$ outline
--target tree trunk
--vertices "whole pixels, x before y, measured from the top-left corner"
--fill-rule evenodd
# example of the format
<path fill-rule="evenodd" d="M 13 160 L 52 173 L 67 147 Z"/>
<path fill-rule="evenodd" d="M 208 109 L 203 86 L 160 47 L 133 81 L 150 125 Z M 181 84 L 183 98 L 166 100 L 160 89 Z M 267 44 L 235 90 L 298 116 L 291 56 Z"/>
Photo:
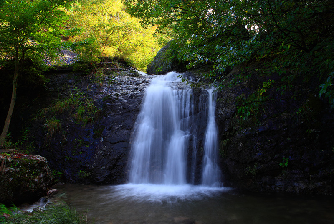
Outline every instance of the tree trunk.
<path fill-rule="evenodd" d="M 13 85 L 12 96 L 6 119 L 5 122 L 0 138 L 0 148 L 3 148 L 8 131 L 11 119 L 13 112 L 14 107 L 16 99 L 17 80 L 18 76 L 19 59 L 18 52 L 18 47 L 16 47 L 15 50 L 15 67 L 13 81 Z"/>

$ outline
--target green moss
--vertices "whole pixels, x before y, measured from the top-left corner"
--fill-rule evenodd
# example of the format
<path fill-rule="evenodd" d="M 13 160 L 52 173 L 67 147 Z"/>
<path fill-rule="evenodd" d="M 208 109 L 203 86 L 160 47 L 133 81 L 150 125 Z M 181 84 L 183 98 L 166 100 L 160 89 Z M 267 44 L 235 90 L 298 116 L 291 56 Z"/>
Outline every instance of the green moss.
<path fill-rule="evenodd" d="M 245 170 L 246 175 L 249 175 L 256 176 L 256 175 L 258 171 L 257 172 L 258 167 L 256 162 L 254 165 L 251 165 L 247 166 L 247 168 Z"/>
<path fill-rule="evenodd" d="M 56 100 L 55 102 L 48 107 L 41 110 L 39 114 L 36 116 L 35 120 L 39 120 L 44 123 L 44 128 L 46 128 L 47 136 L 51 137 L 62 129 L 62 125 L 66 120 L 85 126 L 94 120 L 99 111 L 99 110 L 94 104 L 93 99 L 89 98 L 85 93 L 80 91 L 77 87 L 70 92 L 68 97 L 66 98 Z"/>
<path fill-rule="evenodd" d="M 77 175 L 79 175 L 77 176 L 81 179 L 85 179 L 90 177 L 91 175 L 91 173 L 83 170 L 79 170 Z"/>

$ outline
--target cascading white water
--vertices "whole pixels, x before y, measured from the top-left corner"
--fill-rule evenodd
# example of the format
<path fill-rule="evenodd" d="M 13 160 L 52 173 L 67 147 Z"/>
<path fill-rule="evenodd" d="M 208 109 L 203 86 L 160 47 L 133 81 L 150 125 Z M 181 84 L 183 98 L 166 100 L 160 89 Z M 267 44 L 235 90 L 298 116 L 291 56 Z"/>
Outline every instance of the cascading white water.
<path fill-rule="evenodd" d="M 204 150 L 205 152 L 203 159 L 202 183 L 202 185 L 209 186 L 213 186 L 217 187 L 220 186 L 221 171 L 220 170 L 217 159 L 218 157 L 218 140 L 217 129 L 215 121 L 215 102 L 214 98 L 213 89 L 208 90 L 209 95 L 208 104 L 208 120 L 205 138 Z"/>
<path fill-rule="evenodd" d="M 174 184 L 178 185 L 186 183 L 186 161 L 185 152 L 187 137 L 185 130 L 187 125 L 183 120 L 189 115 L 190 105 L 188 94 L 190 94 L 189 89 L 181 91 L 174 90 L 170 85 L 171 82 L 180 82 L 179 74 L 172 72 L 165 76 L 160 76 L 155 78 L 147 89 L 142 109 L 137 120 L 137 130 L 135 130 L 135 137 L 132 146 L 133 155 L 130 174 L 130 183 L 143 184 L 151 183 L 158 184 Z M 181 128 L 181 123 L 183 127 L 183 131 Z"/>
<path fill-rule="evenodd" d="M 179 186 L 187 184 L 187 167 L 190 169 L 188 178 L 189 182 L 194 183 L 196 166 L 196 156 L 197 152 L 196 143 L 197 137 L 194 133 L 193 122 L 197 122 L 191 117 L 194 113 L 194 105 L 191 88 L 182 83 L 178 73 L 172 72 L 164 76 L 159 76 L 153 79 L 151 84 L 147 88 L 141 111 L 137 119 L 132 146 L 131 168 L 129 178 L 130 184 L 146 184 L 177 185 Z M 212 90 L 210 90 L 208 104 L 208 126 L 206 131 L 205 144 L 205 151 L 202 180 L 204 186 L 219 186 L 220 173 L 215 155 L 217 150 L 217 131 L 215 121 L 214 112 L 215 108 Z M 188 148 L 192 148 L 192 152 L 188 153 L 193 156 L 190 166 L 187 166 L 187 152 Z M 188 144 L 191 137 L 194 144 Z M 181 84 L 181 88 L 176 86 Z"/>

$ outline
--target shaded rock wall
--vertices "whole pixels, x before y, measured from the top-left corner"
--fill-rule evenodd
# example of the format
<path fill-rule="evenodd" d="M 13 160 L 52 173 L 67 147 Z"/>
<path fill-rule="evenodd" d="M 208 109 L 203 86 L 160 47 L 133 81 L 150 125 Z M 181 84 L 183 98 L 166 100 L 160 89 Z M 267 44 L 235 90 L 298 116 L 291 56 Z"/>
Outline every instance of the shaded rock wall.
<path fill-rule="evenodd" d="M 100 77 L 92 76 L 82 76 L 78 74 L 50 74 L 47 86 L 49 98 L 56 97 L 55 103 L 51 103 L 37 115 L 30 129 L 29 139 L 38 154 L 45 156 L 48 160 L 51 168 L 56 170 L 60 180 L 68 182 L 95 183 L 108 184 L 125 183 L 127 176 L 127 163 L 131 133 L 139 110 L 145 87 L 149 84 L 150 76 L 140 76 L 130 71 L 125 71 L 117 76 L 105 75 Z"/>
<path fill-rule="evenodd" d="M 275 89 L 271 89 L 266 92 L 268 99 L 261 104 L 260 112 L 252 114 L 248 119 L 241 118 L 237 110 L 237 97 L 243 94 L 248 94 L 256 90 L 254 82 L 262 82 L 267 80 L 256 80 L 252 78 L 250 82 L 241 84 L 231 88 L 226 88 L 219 92 L 217 104 L 217 120 L 220 136 L 220 150 L 226 185 L 232 186 L 245 191 L 273 193 L 307 194 L 318 195 L 332 195 L 334 188 L 334 153 L 333 149 L 334 143 L 333 135 L 334 121 L 334 114 L 327 104 L 312 94 L 311 90 L 304 87 L 302 82 L 296 82 L 288 92 L 282 94 Z M 275 75 L 270 78 L 275 79 Z M 276 82 L 280 82 L 277 77 Z M 297 98 L 291 96 L 295 94 Z"/>
<path fill-rule="evenodd" d="M 97 146 L 92 166 L 94 182 L 97 183 L 109 183 L 118 184 L 126 182 L 128 175 L 128 168 L 127 166 L 130 149 L 131 140 L 131 136 L 137 117 L 139 113 L 142 100 L 144 96 L 145 88 L 149 83 L 149 80 L 153 77 L 133 77 L 125 76 L 117 79 L 117 81 L 104 97 L 103 102 L 103 107 L 104 115 L 99 123 L 102 131 L 99 137 L 100 140 Z"/>
<path fill-rule="evenodd" d="M 200 184 L 202 181 L 202 168 L 204 152 L 205 136 L 207 125 L 208 111 L 208 107 L 207 103 L 208 93 L 205 89 L 201 88 L 192 88 L 192 100 L 193 98 L 192 104 L 193 110 L 190 116 L 191 125 L 190 130 L 191 135 L 189 141 L 187 149 L 187 182 L 193 184 Z"/>

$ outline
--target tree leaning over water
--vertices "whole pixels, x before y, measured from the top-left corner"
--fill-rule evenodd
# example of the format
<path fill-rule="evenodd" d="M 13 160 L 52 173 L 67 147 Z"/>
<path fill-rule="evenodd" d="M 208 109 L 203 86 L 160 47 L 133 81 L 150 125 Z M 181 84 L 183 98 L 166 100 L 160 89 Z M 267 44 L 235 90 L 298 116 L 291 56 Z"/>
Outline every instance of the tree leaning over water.
<path fill-rule="evenodd" d="M 17 82 L 20 72 L 20 64 L 27 59 L 34 61 L 32 62 L 42 64 L 44 59 L 56 54 L 61 44 L 61 38 L 65 31 L 62 27 L 65 14 L 62 7 L 66 6 L 70 1 L 60 0 L 9 0 L 0 0 L 0 69 L 7 61 L 14 61 L 13 87 L 11 100 L 4 126 L 0 138 L 0 148 L 4 146 L 5 141 L 8 131 L 16 100 Z"/>

